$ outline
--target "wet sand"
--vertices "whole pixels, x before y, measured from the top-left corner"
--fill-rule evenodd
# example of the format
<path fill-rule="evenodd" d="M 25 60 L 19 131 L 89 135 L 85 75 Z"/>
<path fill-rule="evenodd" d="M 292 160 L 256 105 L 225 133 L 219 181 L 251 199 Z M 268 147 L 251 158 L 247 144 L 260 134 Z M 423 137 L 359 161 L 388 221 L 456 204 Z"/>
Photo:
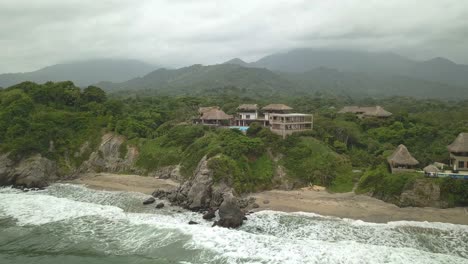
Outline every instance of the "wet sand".
<path fill-rule="evenodd" d="M 427 207 L 423 208 L 415 207 L 411 207 L 401 208 L 395 205 L 364 195 L 358 195 L 351 193 L 332 194 L 325 191 L 303 190 L 284 191 L 278 190 L 272 190 L 251 195 L 257 198 L 257 202 L 261 208 L 255 210 L 271 210 L 289 212 L 307 212 L 316 213 L 321 215 L 334 216 L 342 218 L 359 219 L 368 222 L 384 223 L 392 221 L 418 221 L 439 222 L 468 225 L 468 208 L 462 208 L 462 207 L 443 209 Z M 265 199 L 270 202 L 265 204 Z"/>
<path fill-rule="evenodd" d="M 369 222 L 383 223 L 393 221 L 422 221 L 452 223 L 468 225 L 468 208 L 448 208 L 450 209 L 408 207 L 406 208 L 400 208 L 395 205 L 364 195 L 357 195 L 353 193 L 349 193 L 333 194 L 326 191 L 320 191 L 304 189 L 289 191 L 274 190 L 257 193 L 250 195 L 257 199 L 257 204 L 261 207 L 254 210 L 270 210 L 288 212 L 309 212 L 327 216 L 333 216 L 343 218 L 358 219 Z M 106 173 L 101 173 L 97 174 L 88 174 L 70 182 L 77 184 L 83 184 L 92 189 L 116 191 L 124 191 L 139 192 L 147 194 L 151 194 L 155 189 L 161 189 L 168 190 L 176 188 L 179 184 L 175 181 L 135 175 L 126 175 Z M 268 199 L 269 203 L 263 203 Z"/>

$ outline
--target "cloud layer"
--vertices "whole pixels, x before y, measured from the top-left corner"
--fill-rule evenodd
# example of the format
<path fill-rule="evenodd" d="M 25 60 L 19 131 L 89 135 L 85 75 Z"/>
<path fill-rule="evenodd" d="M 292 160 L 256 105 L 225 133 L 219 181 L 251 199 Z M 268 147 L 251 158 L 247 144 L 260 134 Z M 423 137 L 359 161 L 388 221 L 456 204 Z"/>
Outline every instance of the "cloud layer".
<path fill-rule="evenodd" d="M 195 1 L 173 0 L 123 0 L 119 1 L 101 0 L 43 0 L 39 1 L 19 0 L 2 0 L 0 4 L 0 72 L 30 71 L 44 66 L 66 61 L 96 58 L 134 58 L 161 65 L 182 66 L 196 63 L 213 64 L 237 57 L 250 61 L 271 53 L 301 47 L 339 48 L 378 51 L 392 51 L 417 59 L 427 59 L 439 56 L 446 57 L 457 62 L 468 64 L 468 2 L 457 0 L 406 0 L 380 1 L 338 0 L 334 1 L 310 0 L 265 1 L 260 0 L 238 1 L 199 0 Z"/>

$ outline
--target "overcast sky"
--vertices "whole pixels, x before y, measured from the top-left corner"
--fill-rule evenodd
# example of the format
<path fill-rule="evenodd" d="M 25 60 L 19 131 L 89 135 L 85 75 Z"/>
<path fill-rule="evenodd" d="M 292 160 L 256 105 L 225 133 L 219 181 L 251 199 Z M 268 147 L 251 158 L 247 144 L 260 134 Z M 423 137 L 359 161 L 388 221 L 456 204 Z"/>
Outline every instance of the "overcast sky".
<path fill-rule="evenodd" d="M 184 66 L 196 63 L 208 64 L 217 63 L 237 57 L 250 61 L 275 52 L 284 51 L 299 47 L 344 48 L 374 51 L 392 51 L 415 59 L 427 59 L 439 56 L 445 57 L 459 63 L 468 64 L 468 0 L 385 0 L 375 1 L 353 0 L 289 0 L 283 1 L 263 0 L 228 1 L 214 0 L 160 0 L 114 0 L 0 0 L 0 72 L 30 71 L 59 62 L 95 58 L 131 58 L 167 66 Z"/>

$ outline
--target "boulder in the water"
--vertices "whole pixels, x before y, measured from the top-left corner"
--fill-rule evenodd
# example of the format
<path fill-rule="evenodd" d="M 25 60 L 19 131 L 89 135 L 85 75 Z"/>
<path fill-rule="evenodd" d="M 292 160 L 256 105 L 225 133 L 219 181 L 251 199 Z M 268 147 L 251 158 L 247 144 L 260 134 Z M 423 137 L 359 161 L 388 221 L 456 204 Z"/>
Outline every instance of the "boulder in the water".
<path fill-rule="evenodd" d="M 220 219 L 215 224 L 222 227 L 231 228 L 236 228 L 242 225 L 243 221 L 244 215 L 237 202 L 237 200 L 232 193 L 224 193 L 224 199 L 219 209 L 219 213 Z"/>
<path fill-rule="evenodd" d="M 151 197 L 149 198 L 144 201 L 143 202 L 144 206 L 145 205 L 151 204 L 155 202 L 155 198 Z"/>
<path fill-rule="evenodd" d="M 162 203 L 159 203 L 156 205 L 156 209 L 160 209 L 164 207 L 165 205 L 165 204 L 161 202 Z"/>
<path fill-rule="evenodd" d="M 210 210 L 206 212 L 203 216 L 203 219 L 208 220 L 210 220 L 216 217 L 215 211 L 214 209 L 210 209 Z"/>
<path fill-rule="evenodd" d="M 199 222 L 192 221 L 192 220 L 187 223 L 190 225 L 197 225 L 198 223 Z"/>

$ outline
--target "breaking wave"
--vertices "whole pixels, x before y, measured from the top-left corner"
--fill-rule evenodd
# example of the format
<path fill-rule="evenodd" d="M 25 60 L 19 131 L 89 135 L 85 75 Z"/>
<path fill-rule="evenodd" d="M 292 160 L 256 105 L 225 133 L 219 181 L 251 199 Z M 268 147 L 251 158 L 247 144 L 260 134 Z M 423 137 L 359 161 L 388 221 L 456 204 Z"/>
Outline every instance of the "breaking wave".
<path fill-rule="evenodd" d="M 468 226 L 451 224 L 403 221 L 378 224 L 307 213 L 288 213 L 264 211 L 251 215 L 245 225 L 237 230 L 212 227 L 210 222 L 202 221 L 200 215 L 169 206 L 157 211 L 151 206 L 142 206 L 141 201 L 147 196 L 137 193 L 94 191 L 78 185 L 56 184 L 43 191 L 25 192 L 8 188 L 0 189 L 0 262 L 7 260 L 22 260 L 18 256 L 37 263 L 61 263 L 63 256 L 67 256 L 78 263 L 85 260 L 91 263 L 144 263 L 468 263 Z M 189 220 L 196 220 L 200 225 L 188 225 Z"/>

